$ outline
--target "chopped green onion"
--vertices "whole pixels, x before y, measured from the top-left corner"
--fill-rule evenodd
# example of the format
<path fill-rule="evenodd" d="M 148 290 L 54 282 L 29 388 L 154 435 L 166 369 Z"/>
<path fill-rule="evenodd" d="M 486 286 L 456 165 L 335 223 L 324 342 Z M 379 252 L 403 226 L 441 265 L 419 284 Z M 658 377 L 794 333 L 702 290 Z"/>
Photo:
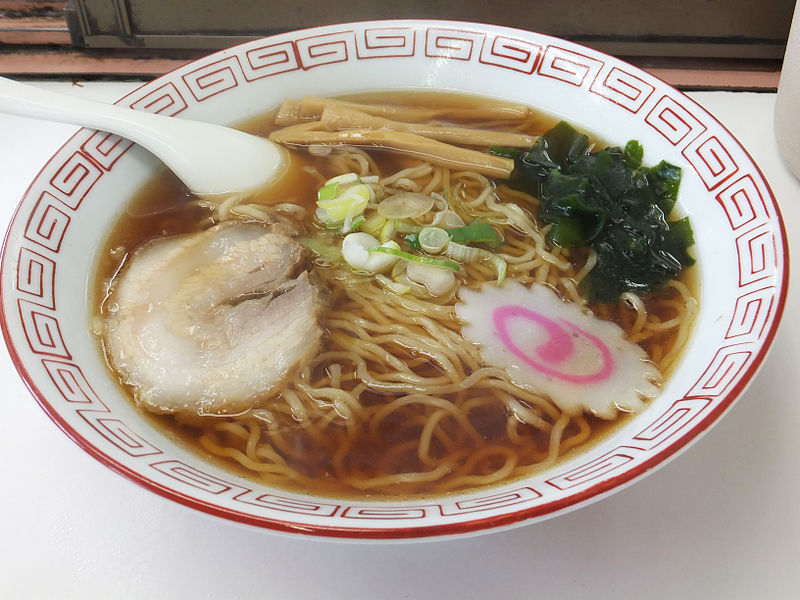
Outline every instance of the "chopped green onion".
<path fill-rule="evenodd" d="M 497 284 L 501 285 L 506 277 L 507 269 L 507 262 L 500 257 L 488 251 L 482 251 L 485 252 L 483 258 L 492 263 L 495 268 L 497 275 Z"/>
<path fill-rule="evenodd" d="M 456 228 L 466 226 L 463 220 L 455 211 L 446 208 L 445 210 L 438 212 L 431 223 L 432 226 L 436 226 L 444 228 Z"/>
<path fill-rule="evenodd" d="M 437 297 L 442 296 L 452 290 L 455 286 L 457 282 L 456 277 L 453 271 L 424 264 L 408 262 L 406 266 L 405 278 L 414 286 L 422 286 L 428 294 Z"/>
<path fill-rule="evenodd" d="M 368 185 L 361 183 L 351 183 L 359 180 L 355 174 L 351 173 L 329 180 L 318 192 L 316 217 L 327 229 L 339 229 L 344 233 L 348 233 L 364 221 L 361 216 L 368 204 L 374 197 L 374 193 Z"/>
<path fill-rule="evenodd" d="M 399 282 L 394 281 L 382 274 L 377 274 L 375 277 L 379 283 L 387 289 L 399 295 L 403 295 L 411 292 L 411 288 L 409 285 Z"/>
<path fill-rule="evenodd" d="M 450 258 L 458 262 L 467 263 L 475 262 L 480 259 L 481 253 L 487 251 L 451 241 L 445 249 L 445 254 Z"/>
<path fill-rule="evenodd" d="M 390 274 L 392 279 L 396 281 L 405 274 L 405 271 L 408 265 L 407 261 L 402 261 L 398 260 L 393 267 Z"/>
<path fill-rule="evenodd" d="M 376 246 L 369 249 L 369 252 L 380 252 L 392 255 L 404 260 L 441 267 L 447 268 L 457 272 L 460 270 L 460 265 L 451 261 L 416 255 L 394 248 L 388 248 L 384 246 Z"/>
<path fill-rule="evenodd" d="M 382 243 L 386 242 L 390 240 L 394 237 L 396 225 L 396 221 L 393 219 L 387 219 L 382 228 L 380 232 L 379 238 Z"/>
<path fill-rule="evenodd" d="M 475 219 L 468 225 L 461 227 L 450 228 L 444 229 L 447 233 L 451 241 L 459 244 L 484 243 L 492 248 L 496 248 L 504 241 L 501 235 L 490 225 Z M 411 249 L 417 250 L 421 248 L 419 237 L 414 234 L 405 236 L 405 240 Z"/>
<path fill-rule="evenodd" d="M 328 213 L 319 207 L 316 212 L 316 217 L 328 231 L 339 231 L 342 224 L 331 221 L 327 214 Z"/>
<path fill-rule="evenodd" d="M 395 228 L 397 232 L 402 233 L 417 233 L 421 230 L 421 226 L 409 221 L 398 219 L 395 222 Z"/>
<path fill-rule="evenodd" d="M 378 240 L 366 233 L 358 232 L 346 235 L 342 243 L 341 251 L 343 259 L 354 270 L 361 273 L 372 274 L 389 271 L 400 258 L 390 255 L 374 253 L 370 250 L 378 244 Z M 400 250 L 396 241 L 390 241 L 385 244 L 377 247 Z"/>
<path fill-rule="evenodd" d="M 386 219 L 374 213 L 369 216 L 361 226 L 361 230 L 368 233 L 376 238 L 380 238 L 381 231 L 386 222 Z"/>
<path fill-rule="evenodd" d="M 503 242 L 503 238 L 492 226 L 477 219 L 475 219 L 469 224 L 463 227 L 453 228 L 446 229 L 451 240 L 457 243 L 467 244 L 472 243 L 484 243 L 493 248 L 497 247 Z"/>
<path fill-rule="evenodd" d="M 378 204 L 377 210 L 380 215 L 390 219 L 402 219 L 419 217 L 427 213 L 433 208 L 435 201 L 433 197 L 424 194 L 413 192 L 400 192 L 385 199 Z"/>
<path fill-rule="evenodd" d="M 490 262 L 494 266 L 497 276 L 497 281 L 498 285 L 502 283 L 506 277 L 507 267 L 507 262 L 503 259 L 492 252 L 488 250 L 477 248 L 456 243 L 451 241 L 446 248 L 445 253 L 449 258 L 464 263 L 472 263 L 482 261 Z"/>
<path fill-rule="evenodd" d="M 449 235 L 444 229 L 437 227 L 425 227 L 418 233 L 418 242 L 422 249 L 429 253 L 438 254 L 443 251 L 450 241 Z"/>
<path fill-rule="evenodd" d="M 326 181 L 326 184 L 338 183 L 345 184 L 362 181 L 357 174 L 352 172 L 348 172 L 334 177 Z"/>
<path fill-rule="evenodd" d="M 339 186 L 339 182 L 333 182 L 325 185 L 318 190 L 317 196 L 317 200 L 320 201 L 330 200 L 336 197 L 336 194 Z"/>

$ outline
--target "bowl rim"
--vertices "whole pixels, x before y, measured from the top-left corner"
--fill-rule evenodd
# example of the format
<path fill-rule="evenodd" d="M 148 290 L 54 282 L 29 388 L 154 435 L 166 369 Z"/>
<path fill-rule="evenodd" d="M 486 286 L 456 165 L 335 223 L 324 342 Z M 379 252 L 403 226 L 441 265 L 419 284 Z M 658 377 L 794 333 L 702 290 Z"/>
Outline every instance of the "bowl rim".
<path fill-rule="evenodd" d="M 26 387 L 43 410 L 62 432 L 97 461 L 131 481 L 163 497 L 212 516 L 265 530 L 303 535 L 321 539 L 331 538 L 357 541 L 435 539 L 499 530 L 565 513 L 620 490 L 670 461 L 705 434 L 735 403 L 749 385 L 769 352 L 783 316 L 788 293 L 790 265 L 786 231 L 779 204 L 763 172 L 747 150 L 722 122 L 694 100 L 657 77 L 616 57 L 591 49 L 590 54 L 606 57 L 654 80 L 660 81 L 683 100 L 704 112 L 712 122 L 724 130 L 738 149 L 742 151 L 763 182 L 769 204 L 775 213 L 776 234 L 781 242 L 782 271 L 774 277 L 780 284 L 771 321 L 751 362 L 716 406 L 670 443 L 639 463 L 574 494 L 511 512 L 458 522 L 379 528 L 353 527 L 295 522 L 271 517 L 260 517 L 213 504 L 166 487 L 129 467 L 102 451 L 73 427 L 48 400 L 26 368 L 23 360 L 16 348 L 14 336 L 6 319 L 5 295 L 0 292 L 0 328 L 14 366 Z M 345 27 L 386 26 L 419 28 L 458 27 L 481 32 L 502 31 L 522 37 L 533 35 L 538 38 L 584 49 L 582 45 L 546 34 L 509 27 L 465 21 L 437 19 L 387 19 L 360 21 L 314 26 L 266 36 L 210 53 L 144 83 L 116 100 L 115 104 L 121 103 L 144 88 L 166 82 L 176 73 L 229 52 L 282 36 L 339 29 Z M 85 127 L 72 134 L 44 164 L 17 203 L 5 233 L 0 251 L 0 289 L 6 279 L 5 269 L 17 266 L 6 261 L 11 241 L 11 229 L 23 207 L 23 202 L 48 166 L 78 137 L 86 133 Z"/>

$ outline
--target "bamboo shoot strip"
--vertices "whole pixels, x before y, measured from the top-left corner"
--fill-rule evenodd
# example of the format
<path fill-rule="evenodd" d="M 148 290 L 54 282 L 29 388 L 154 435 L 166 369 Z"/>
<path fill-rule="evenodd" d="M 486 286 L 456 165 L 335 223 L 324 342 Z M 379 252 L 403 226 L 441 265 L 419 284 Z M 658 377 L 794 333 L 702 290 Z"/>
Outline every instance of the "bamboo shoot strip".
<path fill-rule="evenodd" d="M 287 127 L 273 132 L 270 136 L 271 141 L 291 145 L 343 145 L 377 147 L 405 154 L 423 157 L 433 164 L 464 170 L 473 170 L 490 177 L 508 178 L 514 167 L 514 160 L 478 151 L 455 146 L 410 133 L 383 129 L 371 130 L 365 129 L 331 132 L 318 129 L 320 122 L 312 122 Z"/>
<path fill-rule="evenodd" d="M 335 104 L 340 105 L 369 114 L 406 122 L 423 122 L 435 119 L 451 119 L 457 121 L 496 120 L 521 120 L 529 115 L 530 109 L 525 105 L 507 102 L 493 101 L 480 102 L 469 106 L 443 107 L 429 107 L 398 105 L 356 103 L 339 100 L 307 96 L 301 100 L 301 116 L 305 118 L 319 118 L 325 107 Z"/>
<path fill-rule="evenodd" d="M 448 143 L 488 147 L 495 146 L 530 148 L 535 141 L 536 137 L 518 133 L 441 125 L 400 122 L 372 115 L 337 104 L 330 104 L 322 111 L 321 122 L 325 129 L 336 131 L 356 128 L 387 129 L 412 133 Z"/>
<path fill-rule="evenodd" d="M 274 120 L 275 124 L 284 126 L 309 121 L 311 118 L 302 116 L 301 111 L 301 104 L 299 101 L 292 99 L 286 99 L 281 104 Z"/>

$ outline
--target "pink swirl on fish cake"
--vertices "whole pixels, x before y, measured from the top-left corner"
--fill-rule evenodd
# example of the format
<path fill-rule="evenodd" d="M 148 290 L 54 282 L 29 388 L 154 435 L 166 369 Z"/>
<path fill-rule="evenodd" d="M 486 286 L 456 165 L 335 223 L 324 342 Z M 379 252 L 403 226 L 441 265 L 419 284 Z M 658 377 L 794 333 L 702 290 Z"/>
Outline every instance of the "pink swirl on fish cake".
<path fill-rule="evenodd" d="M 614 371 L 614 359 L 608 346 L 598 338 L 565 319 L 559 317 L 558 322 L 540 313 L 518 305 L 506 305 L 494 309 L 492 317 L 496 332 L 506 348 L 528 365 L 548 376 L 577 384 L 586 384 L 607 380 Z M 587 374 L 572 374 L 563 372 L 544 363 L 562 363 L 575 354 L 574 336 L 568 330 L 578 334 L 596 348 L 602 356 L 602 364 L 596 372 Z M 526 354 L 512 339 L 507 326 L 508 319 L 520 317 L 532 321 L 543 328 L 549 336 L 548 340 L 535 348 L 536 357 Z"/>

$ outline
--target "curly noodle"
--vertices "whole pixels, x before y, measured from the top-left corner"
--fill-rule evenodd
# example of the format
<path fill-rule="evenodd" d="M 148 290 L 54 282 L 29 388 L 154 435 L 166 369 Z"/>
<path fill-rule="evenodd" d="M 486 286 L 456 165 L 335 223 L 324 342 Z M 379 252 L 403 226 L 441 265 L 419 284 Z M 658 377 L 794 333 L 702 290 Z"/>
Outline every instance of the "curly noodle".
<path fill-rule="evenodd" d="M 452 300 L 445 303 L 392 293 L 370 277 L 358 276 L 342 266 L 317 266 L 316 274 L 331 293 L 331 306 L 322 351 L 275 396 L 264 400 L 261 407 L 242 416 L 213 419 L 199 431 L 200 446 L 213 455 L 236 461 L 242 468 L 273 483 L 339 495 L 364 491 L 383 494 L 441 493 L 491 484 L 542 469 L 589 440 L 598 422 L 590 417 L 564 414 L 550 400 L 516 386 L 504 370 L 484 365 L 475 346 L 461 338 Z M 547 247 L 546 232 L 530 213 L 537 200 L 494 183 L 476 172 L 451 170 L 422 162 L 383 175 L 373 157 L 359 149 L 342 149 L 324 156 L 324 167 L 309 167 L 309 174 L 320 180 L 346 171 L 375 176 L 387 193 L 410 190 L 446 198 L 451 209 L 467 222 L 477 217 L 500 228 L 505 240 L 497 252 L 508 263 L 508 276 L 526 284 L 537 282 L 552 285 L 564 298 L 584 304 L 576 285 L 593 268 L 595 256 L 572 256 L 562 249 Z M 593 307 L 600 317 L 618 322 L 632 341 L 642 344 L 662 372 L 668 369 L 684 344 L 697 304 L 685 284 L 673 281 L 663 293 L 643 298 L 627 292 L 615 306 Z M 297 205 L 266 207 L 237 198 L 212 207 L 214 220 L 239 219 L 288 222 L 306 235 L 314 230 L 305 218 L 307 210 Z M 475 285 L 496 277 L 490 266 L 478 263 L 461 270 L 461 285 Z"/>

